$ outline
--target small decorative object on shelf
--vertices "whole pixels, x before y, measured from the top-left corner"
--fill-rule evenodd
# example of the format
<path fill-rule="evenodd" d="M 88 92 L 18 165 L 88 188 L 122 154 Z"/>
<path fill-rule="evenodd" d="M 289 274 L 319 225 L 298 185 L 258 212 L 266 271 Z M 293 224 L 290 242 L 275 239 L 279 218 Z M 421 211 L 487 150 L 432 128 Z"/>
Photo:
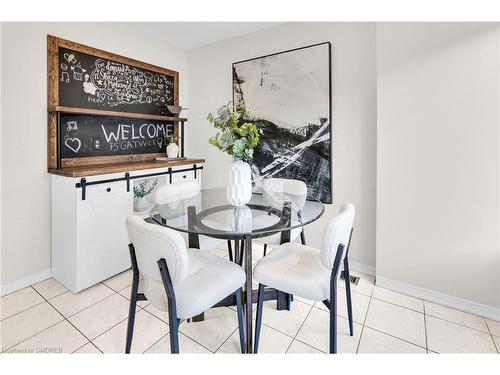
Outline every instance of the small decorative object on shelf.
<path fill-rule="evenodd" d="M 177 137 L 171 136 L 169 138 L 169 143 L 167 147 L 166 146 L 166 150 L 168 158 L 177 158 L 179 153 L 179 147 L 177 143 L 178 142 Z"/>
<path fill-rule="evenodd" d="M 149 180 L 145 180 L 133 188 L 134 194 L 134 211 L 143 211 L 147 209 L 151 206 L 151 203 L 147 196 L 152 192 L 158 183 L 158 179 L 155 179 L 148 189 L 148 186 L 147 188 Z"/>
<path fill-rule="evenodd" d="M 250 201 L 252 192 L 252 182 L 251 169 L 249 163 L 253 157 L 253 152 L 259 141 L 262 133 L 250 119 L 242 102 L 239 102 L 234 105 L 230 102 L 218 109 L 216 115 L 209 113 L 207 119 L 218 130 L 217 134 L 209 139 L 209 143 L 217 148 L 233 157 L 233 162 L 228 169 L 227 178 L 227 197 L 231 205 L 238 207 L 246 205 Z"/>
<path fill-rule="evenodd" d="M 169 115 L 178 116 L 180 115 L 180 113 L 183 109 L 183 107 L 182 106 L 174 105 L 166 105 L 167 112 Z"/>

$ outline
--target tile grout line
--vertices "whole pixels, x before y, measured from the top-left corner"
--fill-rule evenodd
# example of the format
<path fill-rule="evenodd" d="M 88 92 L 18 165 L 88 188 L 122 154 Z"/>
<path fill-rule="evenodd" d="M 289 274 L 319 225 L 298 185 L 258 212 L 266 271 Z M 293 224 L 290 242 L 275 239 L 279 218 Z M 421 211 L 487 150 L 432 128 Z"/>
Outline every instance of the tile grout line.
<path fill-rule="evenodd" d="M 493 342 L 495 348 L 498 354 L 499 353 L 500 353 L 499 349 L 500 349 L 499 347 L 497 347 L 496 343 L 490 328 L 486 319 L 485 318 L 485 322 L 491 338 Z"/>
<path fill-rule="evenodd" d="M 185 336 L 197 344 L 201 346 L 207 350 L 212 353 L 216 353 L 204 345 L 200 343 L 185 333 L 184 333 L 179 330 L 179 334 L 181 334 Z M 168 331 L 167 335 L 170 334 L 170 328 L 168 322 L 165 321 L 146 309 L 147 308 L 142 308 L 145 312 L 149 314 L 155 318 L 166 324 L 169 328 L 169 333 Z M 179 326 L 187 320 L 185 318 L 184 321 L 183 319 L 179 325 Z M 224 342 L 235 332 L 233 331 Z M 149 350 L 150 348 L 146 349 Z M 166 336 L 165 334 L 164 338 Z"/>
<path fill-rule="evenodd" d="M 315 346 L 300 339 L 296 338 L 294 340 L 313 348 L 321 352 L 321 353 L 328 354 L 328 353 L 321 349 Z M 280 331 L 263 323 L 265 325 L 270 328 L 275 330 L 288 336 L 290 337 L 292 336 L 287 335 L 287 334 Z M 318 308 L 314 306 L 311 307 L 315 308 L 323 313 L 328 313 L 328 312 L 320 308 Z M 348 324 L 348 319 L 341 316 L 337 315 L 337 318 L 344 319 Z M 356 324 L 361 325 L 363 325 L 357 322 L 355 322 Z M 312 308 L 311 311 L 312 313 Z"/>
<path fill-rule="evenodd" d="M 215 351 L 213 351 L 206 346 L 197 341 L 191 337 L 187 335 L 187 334 L 180 331 L 178 332 L 180 333 L 178 334 L 183 335 L 197 344 L 204 348 L 208 351 L 213 354 L 215 354 Z M 229 335 L 228 339 L 230 337 Z"/>
<path fill-rule="evenodd" d="M 210 349 L 193 338 L 187 334 L 179 330 L 178 333 L 183 335 L 185 336 L 197 344 L 201 346 L 210 352 L 214 354 L 215 352 Z M 151 312 L 143 308 L 144 311 L 152 316 L 157 319 L 166 324 L 169 326 L 169 324 Z M 225 343 L 234 332 L 234 330 L 224 341 L 224 342 L 221 346 Z M 181 321 L 179 325 L 183 323 L 187 321 L 187 319 L 181 320 Z M 166 335 L 170 334 L 170 327 L 169 327 L 169 331 Z M 197 322 L 192 322 L 188 324 L 196 323 Z M 220 346 L 216 349 L 219 350 Z M 239 329 L 237 327 L 235 330 Z M 229 309 L 232 311 L 234 310 Z M 146 349 L 149 350 L 150 348 Z"/>
<path fill-rule="evenodd" d="M 201 344 L 187 335 L 179 331 L 179 336 L 185 336 L 185 337 L 199 345 L 208 351 L 213 354 L 215 354 L 215 352 L 214 352 L 205 346 Z M 146 349 L 142 354 L 147 354 L 146 352 L 152 348 L 154 346 L 160 341 L 164 339 L 166 337 L 171 334 L 169 330 L 169 332 L 163 336 Z M 171 354 L 169 353 L 164 353 L 167 354 Z M 191 353 L 189 354 L 194 354 L 192 353 Z"/>
<path fill-rule="evenodd" d="M 49 306 L 53 308 L 63 319 L 40 331 L 34 334 L 7 348 L 6 350 L 12 349 L 14 347 L 21 344 L 34 337 L 61 323 L 61 322 L 66 321 L 78 331 L 84 338 L 88 340 L 88 342 L 84 344 L 84 345 L 91 341 L 86 336 L 75 327 L 74 327 L 72 323 L 67 320 L 65 316 L 58 311 L 48 300 L 37 291 L 33 288 L 32 288 L 44 301 L 39 304 L 37 305 L 39 305 L 46 302 Z"/>
<path fill-rule="evenodd" d="M 213 353 L 215 354 L 229 339 L 235 332 L 239 330 L 238 326 L 236 329 L 234 329 L 222 343 Z M 192 339 L 191 337 L 186 335 L 188 337 Z M 240 354 L 242 353 L 237 353 Z"/>
<path fill-rule="evenodd" d="M 103 301 L 108 298 L 114 295 L 111 294 L 76 312 L 72 314 L 67 317 L 58 310 L 50 301 L 51 300 L 57 297 L 67 293 L 73 293 L 69 290 L 66 291 L 50 298 L 51 299 L 46 299 L 42 294 L 33 287 L 33 284 L 27 287 L 22 289 L 30 288 L 43 299 L 43 301 L 4 319 L 2 321 L 42 304 L 46 302 L 64 319 L 50 326 L 19 342 L 14 344 L 6 349 L 6 351 L 24 342 L 64 321 L 66 321 L 81 334 L 84 338 L 88 340 L 82 347 L 90 342 L 102 353 L 103 353 L 98 346 L 93 343 L 93 339 L 92 341 L 72 323 L 68 318 L 72 317 L 77 314 Z M 101 284 L 128 301 L 128 299 L 113 289 L 102 282 L 95 285 Z M 94 338 L 95 339 L 124 321 L 129 318 L 127 317 L 103 332 Z M 139 311 L 144 309 L 138 305 Z M 15 293 L 14 292 L 8 295 Z"/>
<path fill-rule="evenodd" d="M 470 329 L 477 332 L 485 334 L 489 334 L 489 328 L 487 327 L 488 328 L 488 332 L 482 331 L 476 328 L 471 327 L 466 325 L 449 320 L 426 313 L 426 316 L 431 317 L 435 319 L 439 319 L 439 320 L 443 321 L 460 326 L 465 328 Z"/>
<path fill-rule="evenodd" d="M 410 308 L 394 302 L 389 301 L 374 297 L 371 297 L 374 299 L 378 301 L 379 301 L 391 304 L 392 305 L 404 308 L 412 311 L 417 312 L 421 314 L 424 314 L 424 312 Z M 423 305 L 424 305 L 424 300 L 421 300 Z"/>
<path fill-rule="evenodd" d="M 67 318 L 55 307 L 42 295 L 37 291 L 36 291 L 49 305 L 63 317 L 65 321 L 66 321 L 77 331 L 86 339 L 89 341 L 87 342 L 91 342 L 91 340 L 82 332 Z M 79 349 L 78 347 L 77 351 Z M 99 347 L 98 350 L 100 350 Z M 82 347 L 84 346 L 83 344 Z M 101 352 L 102 354 L 102 351 Z"/>
<path fill-rule="evenodd" d="M 153 344 L 146 348 L 147 349 L 142 352 L 142 354 L 144 354 L 159 342 L 169 335 L 170 333 L 170 329 L 168 333 L 167 333 L 159 339 L 153 343 Z M 131 348 L 131 355 L 132 353 L 132 346 Z"/>
<path fill-rule="evenodd" d="M 383 300 L 381 300 L 377 298 L 372 298 L 380 302 L 391 304 L 391 305 L 415 312 L 420 314 L 424 314 L 427 316 L 454 324 L 483 333 L 487 334 L 489 332 L 482 331 L 476 328 L 460 323 L 439 317 L 428 313 L 415 310 L 395 303 Z M 483 317 L 478 315 L 470 314 L 478 318 L 487 319 Z M 447 306 L 437 304 L 440 306 L 446 307 Z M 424 304 L 424 312 L 425 310 L 425 302 Z M 426 302 L 426 299 L 421 301 Z M 458 310 L 456 310 L 462 312 L 464 311 Z"/>
<path fill-rule="evenodd" d="M 121 320 L 117 323 L 113 325 L 107 329 L 102 332 L 90 341 L 97 347 L 97 343 L 96 345 L 93 341 L 100 337 L 109 331 L 125 321 L 128 320 L 128 314 L 127 312 L 127 317 Z M 149 312 L 139 306 L 136 306 L 137 312 L 136 310 L 136 315 L 137 317 L 137 313 L 141 311 L 142 310 L 148 313 L 149 313 Z M 157 317 L 150 313 L 151 315 L 156 318 L 162 321 L 163 322 L 160 318 Z M 120 295 L 121 297 L 126 298 L 124 297 Z M 167 325 L 168 327 L 168 322 Z"/>
<path fill-rule="evenodd" d="M 327 308 L 320 307 L 316 307 L 314 304 L 313 308 L 317 310 L 329 313 L 329 310 L 325 309 Z M 340 315 L 338 311 L 337 313 L 337 317 L 340 318 L 344 319 L 348 321 L 348 314 L 345 316 Z M 353 323 L 361 325 L 363 325 L 363 321 L 361 322 L 358 321 L 354 319 L 354 315 L 353 318 Z M 368 310 L 368 307 L 367 308 Z"/>
<path fill-rule="evenodd" d="M 17 312 L 7 317 L 0 319 L 0 322 L 2 322 L 10 318 L 28 310 L 41 304 L 45 302 L 46 301 L 45 298 L 44 299 L 42 295 L 42 301 L 31 306 L 27 308 Z M 39 292 L 31 286 L 28 286 L 28 287 L 18 290 L 20 291 L 29 288 L 36 292 L 37 294 L 41 296 Z M 10 295 L 15 293 L 19 291 L 17 291 L 9 294 Z M 7 296 L 4 296 L 0 298 L 2 299 Z"/>
<path fill-rule="evenodd" d="M 296 341 L 307 346 L 312 348 L 318 351 L 322 354 L 328 354 L 328 353 L 321 349 L 317 347 L 305 342 L 300 339 L 297 338 L 293 341 Z M 297 353 L 300 354 L 304 354 L 302 353 Z"/>
<path fill-rule="evenodd" d="M 218 348 L 214 351 L 213 352 L 207 348 L 203 345 L 199 343 L 195 340 L 186 334 L 185 335 L 200 345 L 201 345 L 211 352 L 215 354 L 229 339 L 238 329 L 239 331 L 239 325 L 237 325 L 237 326 L 228 336 Z M 228 309 L 234 312 L 236 312 L 235 311 L 229 308 L 229 307 L 225 307 Z M 253 315 L 253 309 L 252 311 L 252 317 Z M 246 332 L 245 333 L 246 335 Z"/>
<path fill-rule="evenodd" d="M 380 330 L 369 326 L 366 326 L 366 328 L 373 330 L 377 332 L 385 335 L 398 340 L 419 348 L 426 350 L 426 348 L 413 342 L 411 342 L 407 340 Z"/>
<path fill-rule="evenodd" d="M 128 316 L 124 319 L 119 322 L 101 333 L 93 339 L 90 339 L 73 324 L 69 319 L 70 318 L 105 300 L 105 299 L 109 298 L 113 296 L 111 293 L 110 295 L 75 313 L 67 317 L 66 317 L 55 307 L 47 299 L 46 302 L 51 306 L 72 326 L 80 333 L 102 353 L 104 353 L 93 341 L 119 324 L 128 319 Z M 124 296 L 113 290 L 115 295 L 116 294 L 128 301 Z M 142 310 L 141 306 L 137 306 L 139 311 Z M 138 311 L 136 311 L 136 315 L 137 313 Z M 67 291 L 70 292 L 72 291 Z M 76 349 L 77 350 L 80 348 Z"/>
<path fill-rule="evenodd" d="M 49 298 L 50 299 L 56 298 L 57 297 L 65 293 L 70 290 L 67 289 L 63 286 L 65 290 L 66 291 L 64 291 Z M 46 299 L 42 294 L 42 293 L 37 290 L 34 285 L 37 285 L 35 284 L 31 286 L 36 292 L 42 296 L 42 298 Z M 53 280 L 57 282 L 58 281 L 52 278 Z M 49 280 L 48 278 L 47 280 Z M 46 281 L 45 279 L 44 281 Z M 62 284 L 61 285 L 62 287 Z"/>
<path fill-rule="evenodd" d="M 357 344 L 355 353 L 358 354 L 359 349 L 363 334 L 369 312 L 369 309 L 373 298 L 373 294 L 374 288 L 373 288 L 371 293 L 370 298 L 367 309 L 365 317 L 362 325 L 359 339 Z"/>
<path fill-rule="evenodd" d="M 311 313 L 314 306 L 315 305 L 311 306 L 309 304 L 310 308 L 306 316 L 302 322 L 300 326 L 295 334 L 292 339 L 292 340 L 288 346 L 285 351 L 285 355 L 286 353 L 287 355 L 288 351 L 293 343 L 295 341 L 296 337 L 302 328 L 305 323 L 305 322 Z"/>
<path fill-rule="evenodd" d="M 70 314 L 67 318 L 73 317 L 75 315 L 95 305 L 112 296 L 114 294 L 110 294 L 98 300 L 82 309 L 77 311 L 77 312 Z M 69 290 L 67 292 L 60 294 L 62 295 L 68 293 L 72 293 L 73 295 L 77 295 L 75 294 Z M 100 283 L 99 284 L 95 284 L 97 285 L 101 284 L 103 285 L 105 284 Z M 54 297 L 50 299 L 51 300 L 57 297 Z M 49 300 L 47 300 L 45 301 L 49 302 Z M 60 314 L 64 316 L 62 313 Z M 115 293 L 117 292 L 112 291 Z"/>
<path fill-rule="evenodd" d="M 427 331 L 427 319 L 425 307 L 425 303 L 423 303 L 424 322 L 424 328 L 425 340 L 425 344 L 426 354 L 430 353 L 429 352 L 428 342 Z"/>
<path fill-rule="evenodd" d="M 90 345 L 94 347 L 102 354 L 105 354 L 91 341 L 89 341 L 89 342 L 76 349 L 72 352 L 69 354 L 78 354 L 80 353 L 75 353 L 79 350 L 85 346 L 90 344 Z"/>
<path fill-rule="evenodd" d="M 63 320 L 61 320 L 38 332 L 33 335 L 26 338 L 16 343 L 5 349 L 0 353 L 3 353 L 8 354 L 7 351 L 8 351 L 16 346 L 21 344 L 34 337 L 41 333 L 42 333 L 55 326 L 60 323 L 61 323 L 65 320 L 63 316 Z"/>

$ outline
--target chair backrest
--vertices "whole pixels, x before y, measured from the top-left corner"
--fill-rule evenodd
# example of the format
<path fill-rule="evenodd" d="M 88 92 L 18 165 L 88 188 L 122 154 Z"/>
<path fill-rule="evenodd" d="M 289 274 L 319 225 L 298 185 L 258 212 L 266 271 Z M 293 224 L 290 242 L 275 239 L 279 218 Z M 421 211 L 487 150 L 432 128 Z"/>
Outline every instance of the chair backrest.
<path fill-rule="evenodd" d="M 323 265 L 330 270 L 333 270 L 334 263 L 338 248 L 340 244 L 344 245 L 343 253 L 340 259 L 341 261 L 344 259 L 349 243 L 350 235 L 354 220 L 355 214 L 355 206 L 351 203 L 346 203 L 341 208 L 338 215 L 333 218 L 327 225 L 324 232 L 321 253 L 321 261 Z M 340 272 L 340 266 L 338 270 Z"/>
<path fill-rule="evenodd" d="M 157 261 L 163 257 L 166 261 L 171 279 L 174 286 L 180 282 L 186 277 L 188 268 L 188 259 L 185 242 L 182 236 L 177 232 L 168 228 L 159 225 L 146 223 L 143 219 L 136 215 L 132 215 L 127 218 L 126 222 L 129 239 L 134 246 L 139 270 L 144 277 L 145 281 L 152 280 L 162 282 Z"/>
<path fill-rule="evenodd" d="M 264 191 L 280 193 L 285 193 L 297 195 L 307 195 L 307 186 L 303 181 L 290 179 L 278 178 L 270 178 L 264 180 L 262 187 Z"/>
<path fill-rule="evenodd" d="M 264 199 L 271 207 L 281 209 L 283 205 L 283 196 L 280 194 L 284 194 L 288 197 L 285 198 L 290 201 L 295 211 L 302 209 L 307 198 L 307 186 L 303 181 L 290 179 L 278 178 L 268 178 L 270 179 L 265 179 L 262 186 Z"/>
<path fill-rule="evenodd" d="M 185 182 L 181 182 L 170 184 L 163 185 L 157 188 L 152 195 L 153 204 L 171 204 L 175 205 L 178 201 L 192 197 L 198 194 L 200 190 L 200 184 L 196 181 L 187 181 Z"/>

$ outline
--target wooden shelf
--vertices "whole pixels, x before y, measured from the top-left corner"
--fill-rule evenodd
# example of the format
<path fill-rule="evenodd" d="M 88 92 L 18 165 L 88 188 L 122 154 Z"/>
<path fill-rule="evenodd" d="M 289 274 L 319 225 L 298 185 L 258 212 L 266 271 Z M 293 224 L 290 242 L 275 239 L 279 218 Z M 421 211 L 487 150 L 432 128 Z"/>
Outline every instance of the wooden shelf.
<path fill-rule="evenodd" d="M 188 118 L 175 117 L 171 116 L 159 115 L 147 114 L 113 111 L 105 110 L 89 109 L 69 107 L 59 106 L 48 106 L 48 112 L 58 112 L 80 114 L 123 117 L 130 118 L 146 119 L 164 121 L 182 122 L 186 122 Z"/>
<path fill-rule="evenodd" d="M 202 164 L 206 161 L 203 159 L 184 159 L 186 160 L 170 161 L 158 161 L 154 160 L 125 162 L 119 163 L 70 167 L 59 169 L 48 169 L 48 172 L 52 174 L 68 177 L 85 177 L 106 174 L 150 169 L 174 167 L 193 164 Z"/>

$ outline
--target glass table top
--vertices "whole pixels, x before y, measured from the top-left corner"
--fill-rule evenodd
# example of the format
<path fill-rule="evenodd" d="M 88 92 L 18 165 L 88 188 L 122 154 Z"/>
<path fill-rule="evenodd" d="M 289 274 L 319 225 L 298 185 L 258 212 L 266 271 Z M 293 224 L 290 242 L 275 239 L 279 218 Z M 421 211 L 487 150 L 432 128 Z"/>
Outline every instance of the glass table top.
<path fill-rule="evenodd" d="M 271 192 L 254 189 L 251 200 L 247 205 L 240 207 L 232 207 L 226 197 L 226 188 L 214 188 L 212 189 L 205 189 L 195 193 L 181 193 L 154 206 L 150 212 L 151 219 L 155 222 L 166 227 L 183 232 L 220 238 L 241 238 L 247 235 L 254 237 L 260 237 L 304 226 L 318 219 L 324 213 L 324 206 L 320 201 L 307 199 L 305 195 L 299 195 Z"/>

